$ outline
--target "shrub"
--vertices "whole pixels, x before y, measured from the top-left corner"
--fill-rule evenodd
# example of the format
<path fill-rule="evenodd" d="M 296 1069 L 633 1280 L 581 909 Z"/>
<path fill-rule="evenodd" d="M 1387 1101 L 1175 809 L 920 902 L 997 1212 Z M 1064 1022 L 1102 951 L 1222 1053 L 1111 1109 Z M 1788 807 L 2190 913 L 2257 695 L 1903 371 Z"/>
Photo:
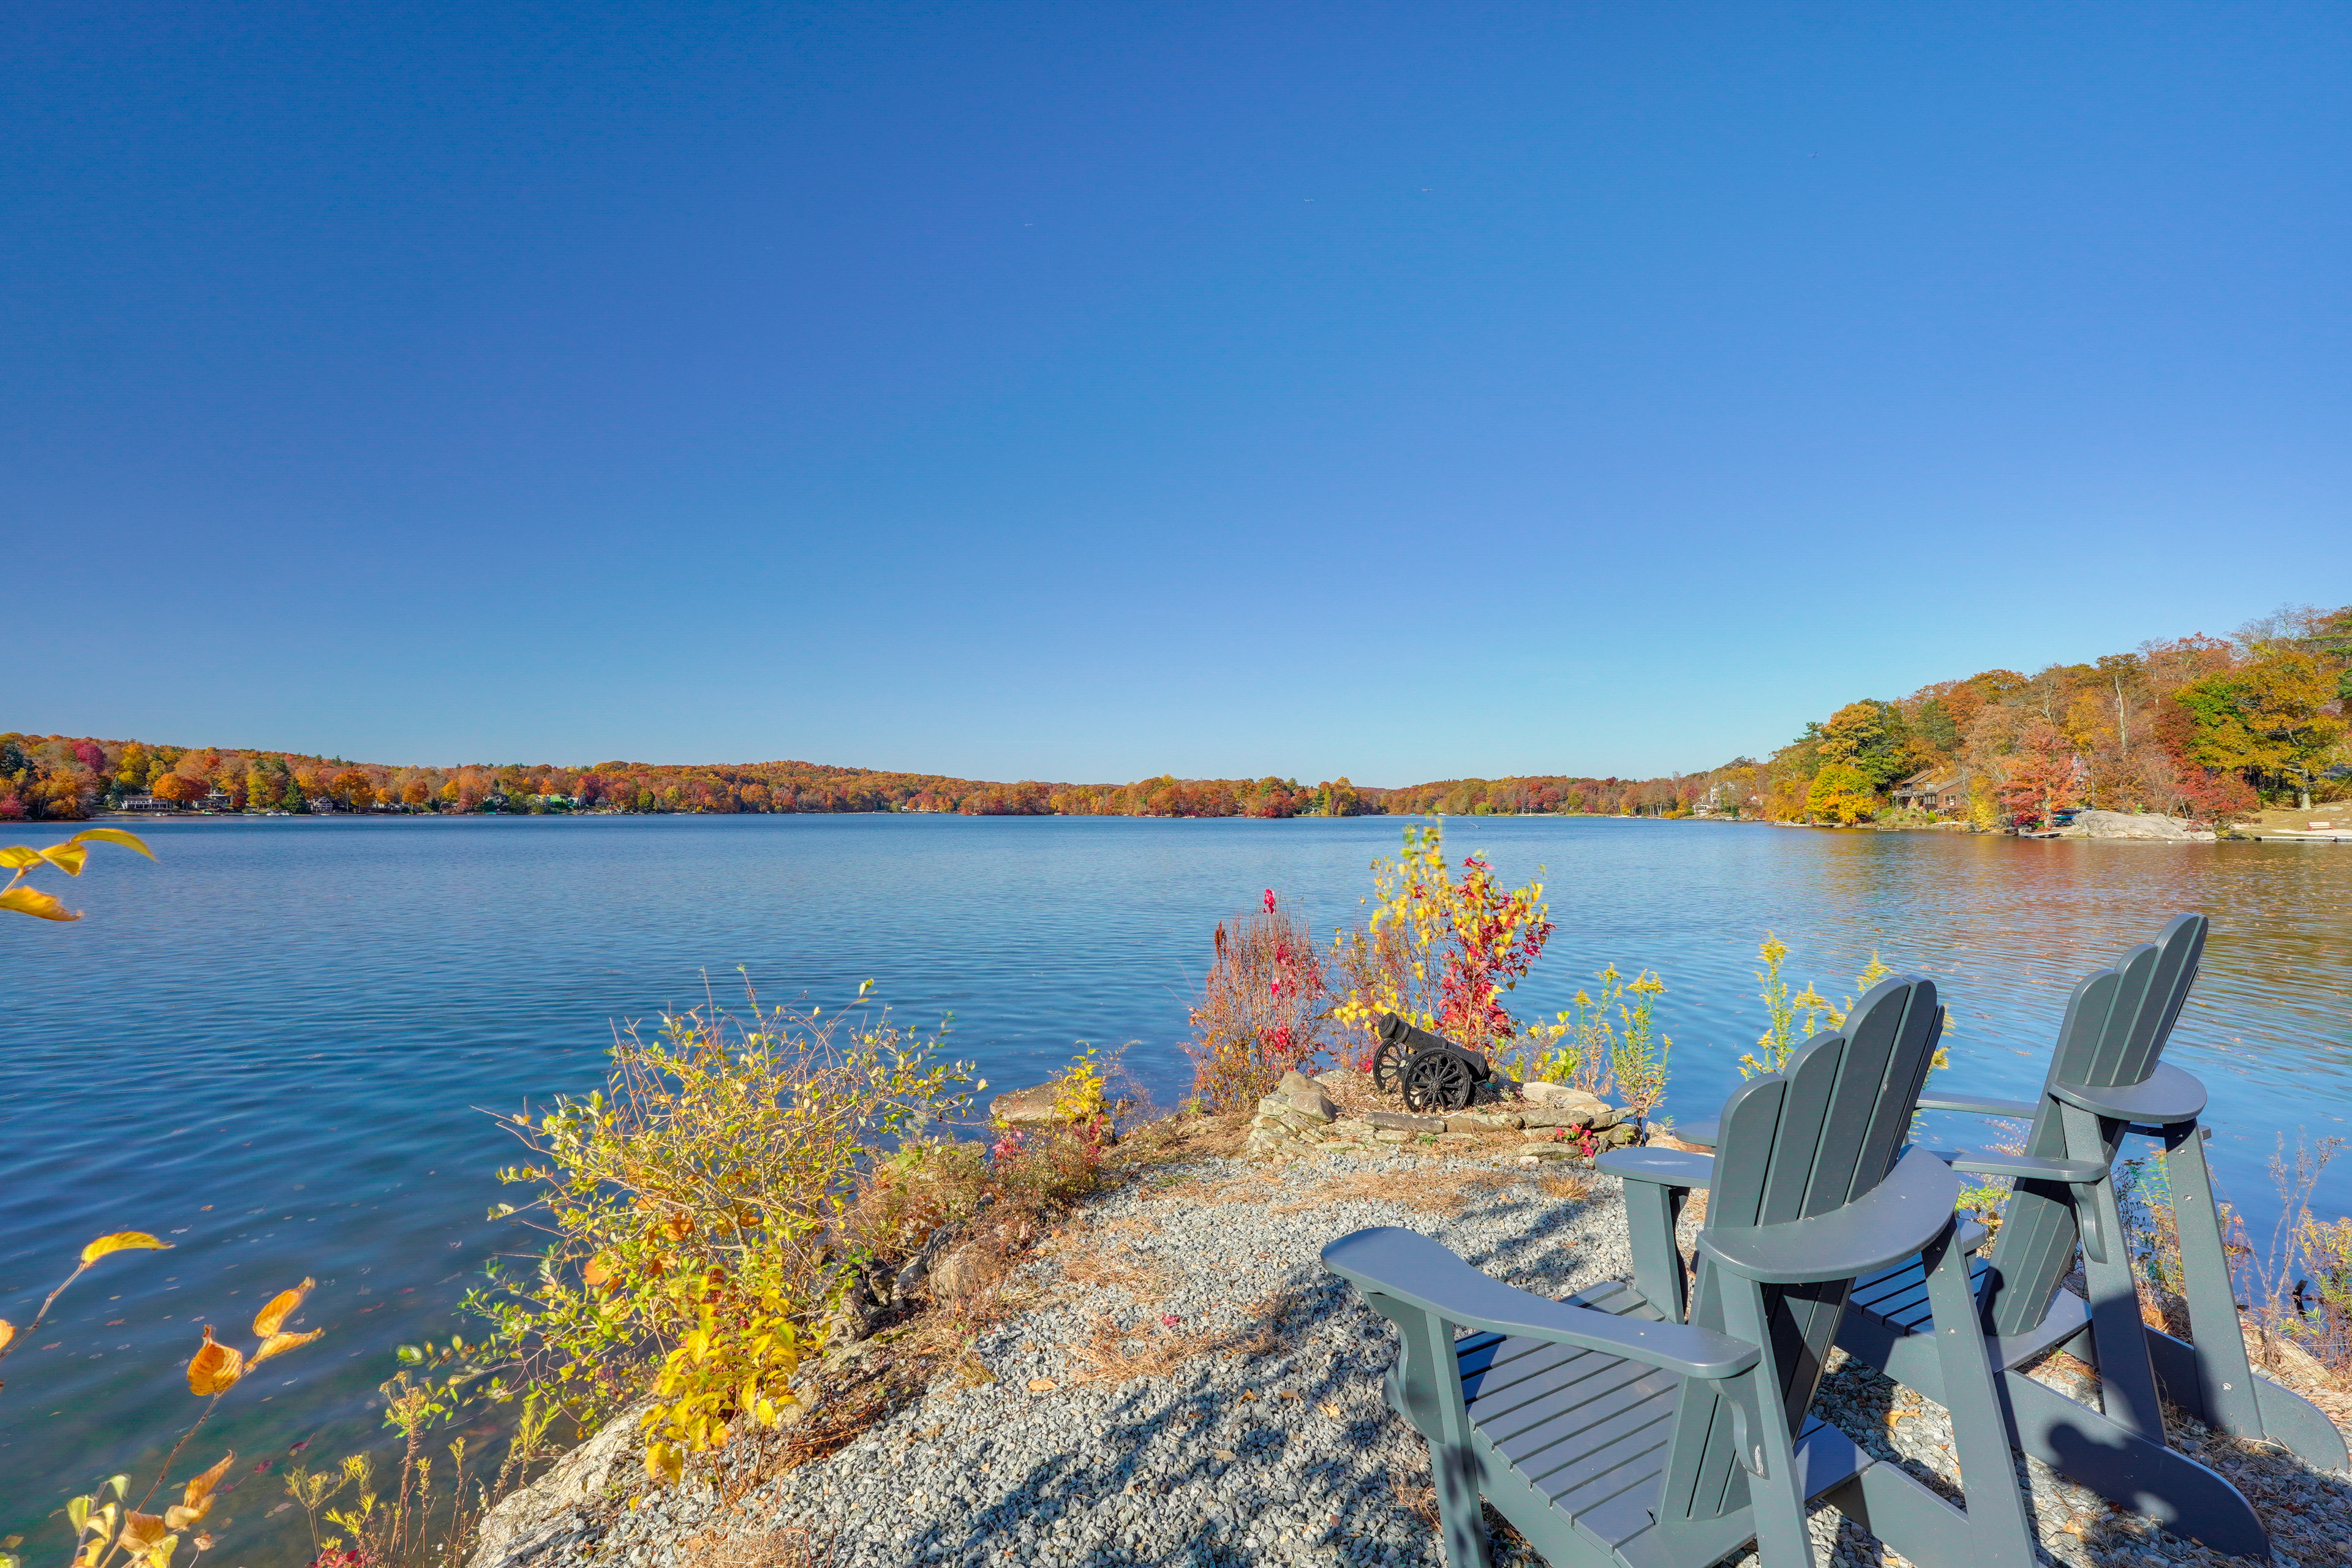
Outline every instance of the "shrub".
<path fill-rule="evenodd" d="M 1505 1007 L 1502 996 L 1528 973 L 1553 931 L 1540 882 L 1506 891 L 1496 883 L 1490 866 L 1476 853 L 1463 859 L 1458 881 L 1444 858 L 1441 826 L 1406 827 L 1400 857 L 1373 862 L 1377 908 L 1365 929 L 1336 935 L 1332 960 L 1348 982 L 1332 1015 L 1368 1060 L 1381 1019 L 1390 1012 L 1473 1049 L 1492 1053 L 1517 1040 L 1523 1047 L 1549 1047 L 1568 1031 L 1567 1015 L 1552 1025 L 1522 1023 Z"/>
<path fill-rule="evenodd" d="M 1222 1113 L 1244 1109 L 1273 1089 L 1284 1074 L 1325 1048 L 1331 998 L 1320 956 L 1304 920 L 1281 910 L 1276 895 L 1268 889 L 1259 910 L 1244 913 L 1215 928 L 1214 956 L 1200 1001 L 1189 1013 L 1196 1037 L 1186 1047 L 1195 1067 L 1193 1098 L 1207 1109 Z"/>
<path fill-rule="evenodd" d="M 494 1324 L 499 1396 L 511 1373 L 585 1424 L 651 1379 L 656 1402 L 646 1418 L 647 1471 L 675 1479 L 688 1455 L 719 1446 L 738 1415 L 772 1425 L 791 1399 L 788 1384 L 850 1277 L 838 1226 L 866 1170 L 909 1138 L 965 1108 L 969 1069 L 938 1058 L 939 1038 L 921 1039 L 881 1016 L 860 1023 L 761 1008 L 754 996 L 743 1019 L 713 1010 L 665 1017 L 651 1041 L 632 1028 L 616 1035 L 606 1087 L 583 1098 L 563 1097 L 542 1117 L 511 1119 L 532 1160 L 499 1173 L 502 1180 L 539 1189 L 528 1207 L 555 1237 L 531 1279 L 499 1279 L 467 1302 Z"/>

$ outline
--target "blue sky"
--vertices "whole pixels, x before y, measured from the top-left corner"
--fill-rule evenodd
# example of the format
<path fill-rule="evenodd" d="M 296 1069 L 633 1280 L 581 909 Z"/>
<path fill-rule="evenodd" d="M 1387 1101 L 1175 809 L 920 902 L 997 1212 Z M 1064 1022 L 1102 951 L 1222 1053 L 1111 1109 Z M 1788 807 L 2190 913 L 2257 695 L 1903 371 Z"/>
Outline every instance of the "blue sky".
<path fill-rule="evenodd" d="M 2352 13 L 2336 6 L 1803 7 L 33 5 L 0 17 L 0 528 L 15 604 L 0 725 L 415 762 L 809 759 L 992 777 L 1288 774 L 1390 784 L 1475 773 L 1651 773 L 1768 750 L 1840 702 L 2001 665 L 2031 669 L 2352 593 Z"/>

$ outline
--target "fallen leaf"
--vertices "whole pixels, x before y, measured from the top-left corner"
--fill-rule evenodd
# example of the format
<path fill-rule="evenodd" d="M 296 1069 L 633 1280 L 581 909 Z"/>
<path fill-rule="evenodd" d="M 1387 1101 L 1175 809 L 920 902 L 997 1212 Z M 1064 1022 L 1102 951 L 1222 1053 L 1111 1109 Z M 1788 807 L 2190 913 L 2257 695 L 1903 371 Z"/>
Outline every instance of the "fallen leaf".
<path fill-rule="evenodd" d="M 1303 1395 L 1296 1391 L 1288 1389 L 1279 1390 L 1279 1397 L 1284 1400 L 1296 1402 L 1303 1400 Z"/>
<path fill-rule="evenodd" d="M 1241 1401 L 1254 1401 L 1258 1397 L 1255 1390 L 1244 1389 L 1236 1398 Z"/>
<path fill-rule="evenodd" d="M 267 1517 L 274 1517 L 278 1514 L 288 1510 L 294 1506 L 291 1502 L 279 1504 L 271 1510 Z"/>
<path fill-rule="evenodd" d="M 1325 1402 L 1318 1406 L 1322 1414 L 1332 1419 L 1340 1419 L 1344 1415 L 1340 1406 L 1334 1403 Z"/>
<path fill-rule="evenodd" d="M 1054 1379 L 1040 1377 L 1029 1380 L 1027 1386 L 1031 1393 L 1043 1393 L 1055 1391 L 1057 1385 Z"/>

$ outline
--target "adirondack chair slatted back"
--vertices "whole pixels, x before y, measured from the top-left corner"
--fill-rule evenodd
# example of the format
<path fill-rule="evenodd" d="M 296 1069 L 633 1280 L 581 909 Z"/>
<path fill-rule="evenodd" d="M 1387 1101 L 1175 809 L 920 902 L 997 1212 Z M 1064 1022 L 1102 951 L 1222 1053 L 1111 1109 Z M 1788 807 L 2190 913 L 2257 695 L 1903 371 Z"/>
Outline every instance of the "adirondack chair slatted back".
<path fill-rule="evenodd" d="M 2085 977 L 2071 995 L 2048 1076 L 2025 1148 L 2030 1156 L 2058 1159 L 2067 1153 L 2062 1104 L 2048 1092 L 2047 1083 L 2067 1082 L 2098 1089 L 2137 1085 L 2153 1073 L 2198 972 L 2208 930 L 2205 916 L 2185 913 L 2169 921 L 2156 942 L 2133 948 L 2116 965 Z M 2007 1204 L 1992 1258 L 1986 1306 L 1990 1326 L 2002 1335 L 2024 1333 L 2041 1322 L 2074 1260 L 2080 1236 L 2070 1193 L 2063 1185 L 2021 1179 Z M 2105 1142 L 2104 1155 L 2112 1160 L 2122 1137 L 2119 1129 Z"/>
<path fill-rule="evenodd" d="M 1732 1095 L 1724 1113 L 1706 1222 L 1710 1232 L 1747 1228 L 1822 1215 L 1865 1195 L 1885 1178 L 1902 1149 L 1943 1025 L 1935 985 L 1928 980 L 1900 975 L 1874 988 L 1854 1008 L 1843 1030 L 1816 1036 L 1793 1053 L 1783 1073 L 1757 1078 Z M 1746 1479 L 1733 1448 L 1730 1406 L 1700 1384 L 1685 1385 L 1675 1415 L 1661 1500 L 1659 1520 L 1716 1518 L 1746 1503 Z M 1795 1433 L 1812 1400 L 1853 1281 L 1846 1279 L 1766 1289 L 1774 1363 Z M 1693 1322 L 1720 1331 L 1725 1325 L 1720 1281 L 1703 1261 L 1694 1294 Z"/>

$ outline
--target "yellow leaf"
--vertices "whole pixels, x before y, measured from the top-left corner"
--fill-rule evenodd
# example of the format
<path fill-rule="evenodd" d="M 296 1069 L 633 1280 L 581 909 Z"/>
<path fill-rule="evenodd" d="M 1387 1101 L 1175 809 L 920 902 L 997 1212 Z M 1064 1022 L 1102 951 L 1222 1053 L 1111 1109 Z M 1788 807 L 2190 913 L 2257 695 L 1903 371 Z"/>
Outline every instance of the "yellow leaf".
<path fill-rule="evenodd" d="M 0 1348 L 4 1348 L 14 1341 L 19 1331 L 15 1326 L 5 1320 L 0 1320 Z"/>
<path fill-rule="evenodd" d="M 187 1373 L 191 1393 L 199 1396 L 217 1395 L 234 1385 L 244 1373 L 244 1360 L 241 1351 L 215 1342 L 213 1327 L 204 1327 L 204 1342 L 189 1364 Z"/>
<path fill-rule="evenodd" d="M 71 839 L 64 843 L 41 850 L 40 855 L 43 860 L 71 876 L 78 877 L 81 872 L 88 851 L 86 847 Z"/>
<path fill-rule="evenodd" d="M 252 1329 L 256 1335 L 267 1339 L 278 1334 L 285 1321 L 300 1304 L 314 1285 L 314 1280 L 306 1277 L 298 1287 L 279 1293 L 264 1307 L 253 1321 Z"/>
<path fill-rule="evenodd" d="M 184 1491 L 184 1503 L 194 1506 L 209 1495 L 236 1459 L 233 1449 L 209 1469 L 192 1479 L 186 1485 Z"/>
<path fill-rule="evenodd" d="M 68 921 L 82 918 L 80 912 L 67 910 L 56 898 L 31 887 L 14 887 L 0 892 L 0 909 L 53 921 Z"/>
<path fill-rule="evenodd" d="M 26 846 L 10 846 L 0 848 L 0 868 L 12 868 L 20 869 L 41 864 L 44 858 L 40 850 Z"/>
<path fill-rule="evenodd" d="M 646 1448 L 645 1462 L 649 1477 L 657 1481 L 665 1480 L 674 1483 L 682 1476 L 684 1452 L 673 1445 L 655 1442 Z"/>
<path fill-rule="evenodd" d="M 175 1531 L 200 1521 L 209 1512 L 213 1500 L 209 1496 L 194 1505 L 173 1505 L 167 1508 L 163 1520 L 169 1528 Z"/>
<path fill-rule="evenodd" d="M 76 834 L 68 843 L 93 841 L 112 843 L 133 849 L 152 860 L 156 858 L 138 837 L 125 830 L 108 827 L 92 827 Z"/>
<path fill-rule="evenodd" d="M 86 1267 L 114 1252 L 129 1249 L 170 1249 L 172 1246 L 149 1234 L 135 1231 L 109 1234 L 94 1239 L 84 1247 L 80 1256 L 81 1264 Z"/>
<path fill-rule="evenodd" d="M 307 1345 L 322 1336 L 325 1331 L 321 1327 L 303 1333 L 278 1333 L 270 1335 L 256 1351 L 247 1364 L 247 1370 L 276 1355 Z"/>

